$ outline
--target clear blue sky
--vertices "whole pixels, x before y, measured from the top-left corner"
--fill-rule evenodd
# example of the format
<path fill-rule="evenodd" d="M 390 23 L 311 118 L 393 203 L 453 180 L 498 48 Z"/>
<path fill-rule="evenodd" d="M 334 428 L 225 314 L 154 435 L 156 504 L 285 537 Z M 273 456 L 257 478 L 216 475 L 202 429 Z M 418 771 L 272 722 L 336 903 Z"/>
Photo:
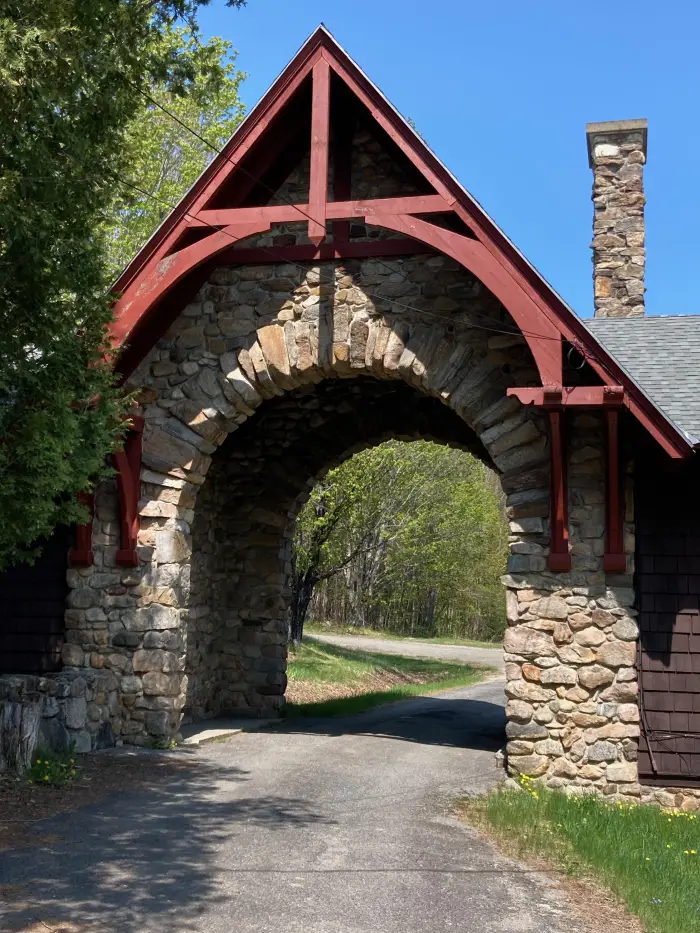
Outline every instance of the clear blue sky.
<path fill-rule="evenodd" d="M 198 15 L 205 35 L 223 35 L 239 49 L 239 65 L 249 76 L 243 88 L 244 103 L 252 107 L 321 20 L 359 65 L 404 115 L 410 117 L 433 150 L 563 297 L 582 317 L 592 314 L 590 244 L 592 219 L 591 176 L 586 157 L 585 122 L 645 117 L 649 120 L 648 163 L 645 170 L 647 241 L 647 314 L 700 313 L 699 281 L 700 255 L 700 5 L 696 0 L 530 0 L 494 0 L 484 3 L 448 0 L 250 0 L 243 10 L 226 9 L 224 0 L 215 0 Z"/>

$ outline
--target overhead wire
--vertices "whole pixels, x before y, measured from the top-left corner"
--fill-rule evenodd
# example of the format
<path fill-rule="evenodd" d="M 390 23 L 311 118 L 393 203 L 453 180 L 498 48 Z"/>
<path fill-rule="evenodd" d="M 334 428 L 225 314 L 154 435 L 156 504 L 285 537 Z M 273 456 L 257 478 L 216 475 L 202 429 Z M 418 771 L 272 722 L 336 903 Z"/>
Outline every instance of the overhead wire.
<path fill-rule="evenodd" d="M 147 91 L 131 81 L 130 83 L 147 100 L 184 129 L 207 146 L 211 151 L 221 157 L 233 167 L 240 171 L 256 184 L 263 188 L 271 194 L 280 197 L 287 205 L 297 211 L 304 219 L 315 222 L 314 218 L 298 204 L 294 203 L 291 199 L 265 183 L 260 177 L 256 176 L 245 168 L 241 161 L 234 161 L 220 148 L 162 104 Z M 512 330 L 499 329 L 493 328 L 492 324 L 488 327 L 468 323 L 468 327 L 477 327 L 497 333 L 516 336 L 520 335 L 549 340 L 558 341 L 558 338 L 527 332 L 516 327 Z M 421 310 L 399 302 L 391 302 L 396 305 L 417 314 L 429 313 L 433 316 L 456 323 L 450 318 Z M 381 265 L 391 273 L 396 271 L 379 257 L 369 257 L 374 261 Z M 484 319 L 491 320 L 487 316 L 476 312 L 471 312 L 472 315 Z M 306 268 L 292 261 L 290 262 L 307 272 Z M 582 348 L 576 347 L 578 351 L 584 355 Z M 203 223 L 202 219 L 197 217 L 198 223 Z M 286 258 L 279 261 L 289 262 Z M 390 299 L 380 296 L 385 301 Z M 219 230 L 215 225 L 209 225 Z"/>
<path fill-rule="evenodd" d="M 368 297 L 391 306 L 387 314 L 397 309 L 422 317 L 428 317 L 445 322 L 454 328 L 461 327 L 471 330 L 479 330 L 505 336 L 520 336 L 557 342 L 561 339 L 524 330 L 516 326 L 511 329 L 505 324 L 501 327 L 495 326 L 488 316 L 476 311 L 468 311 L 471 316 L 490 321 L 486 324 L 459 319 L 425 309 L 420 309 L 389 296 L 363 291 Z M 279 196 L 289 206 L 295 209 L 303 219 L 314 221 L 313 217 L 301 207 L 246 169 L 242 164 L 231 159 L 225 152 L 155 99 L 150 93 L 133 82 L 129 82 L 141 95 L 189 133 L 203 143 L 212 151 L 270 193 Z M 169 202 L 115 172 L 111 172 L 112 177 L 118 182 L 172 210 L 178 208 L 178 203 Z M 299 262 L 278 254 L 270 246 L 258 246 L 260 250 L 270 255 L 277 263 L 293 265 L 306 274 L 309 269 Z M 237 237 L 221 227 L 204 220 L 191 212 L 185 211 L 182 215 L 225 235 L 234 243 L 246 238 Z M 570 347 L 575 350 L 583 357 L 583 361 L 597 358 L 577 343 Z M 379 257 L 367 257 L 382 266 L 392 274 L 397 271 Z M 62 154 L 70 159 L 70 154 L 64 150 Z M 329 285 L 335 285 L 334 281 L 328 281 Z"/>

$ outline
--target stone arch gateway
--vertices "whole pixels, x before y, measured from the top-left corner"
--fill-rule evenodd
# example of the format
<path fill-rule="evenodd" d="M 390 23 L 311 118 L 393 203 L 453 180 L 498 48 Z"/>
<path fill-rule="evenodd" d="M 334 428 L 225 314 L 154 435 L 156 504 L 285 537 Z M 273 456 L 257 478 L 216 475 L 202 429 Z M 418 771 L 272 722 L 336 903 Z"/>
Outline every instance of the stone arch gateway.
<path fill-rule="evenodd" d="M 636 761 L 639 730 L 634 595 L 634 516 L 625 445 L 634 432 L 643 432 L 672 459 L 687 456 L 688 443 L 534 270 L 322 27 L 310 39 L 117 283 L 113 340 L 119 351 L 117 367 L 139 403 L 115 481 L 97 489 L 93 525 L 80 531 L 71 561 L 62 682 L 87 681 L 90 697 L 72 717 L 87 747 L 106 734 L 138 745 L 176 735 L 182 720 L 231 712 L 265 715 L 283 703 L 290 538 L 294 515 L 316 476 L 354 451 L 388 437 L 428 437 L 470 450 L 490 464 L 502 480 L 510 529 L 506 658 L 509 767 L 542 778 L 551 786 L 591 787 L 628 797 L 640 795 Z"/>

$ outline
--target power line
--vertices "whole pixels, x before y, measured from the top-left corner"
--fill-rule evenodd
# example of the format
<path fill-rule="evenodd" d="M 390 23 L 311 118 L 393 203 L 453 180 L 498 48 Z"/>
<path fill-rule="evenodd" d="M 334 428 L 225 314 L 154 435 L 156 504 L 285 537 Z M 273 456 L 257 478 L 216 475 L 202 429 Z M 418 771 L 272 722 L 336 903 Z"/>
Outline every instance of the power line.
<path fill-rule="evenodd" d="M 516 327 L 512 329 L 481 324 L 470 321 L 458 320 L 436 312 L 417 308 L 392 298 L 365 291 L 366 296 L 378 301 L 391 304 L 391 312 L 397 307 L 409 313 L 446 322 L 452 327 L 460 326 L 506 336 L 519 336 L 556 341 L 560 338 L 529 332 Z M 277 191 L 247 170 L 241 163 L 233 160 L 208 139 L 155 99 L 148 91 L 129 81 L 135 89 L 155 106 L 193 136 L 202 142 L 211 150 L 273 195 L 280 195 Z M 167 201 L 131 182 L 116 173 L 111 173 L 114 179 L 138 192 L 143 196 L 154 200 L 173 211 L 178 205 Z M 224 229 L 204 220 L 188 211 L 183 215 L 217 232 L 224 233 L 234 244 L 244 238 L 234 236 Z M 300 263 L 274 253 L 269 247 L 261 246 L 261 250 L 269 254 L 277 262 L 293 265 L 306 274 L 309 270 Z M 282 194 L 281 199 L 306 219 L 312 221 L 312 217 L 298 205 Z M 379 257 L 367 257 L 381 265 L 392 275 L 395 271 Z M 585 358 L 598 359 L 592 354 L 588 353 L 579 345 L 572 346 Z M 471 310 L 470 314 L 484 320 L 490 320 L 487 315 Z M 63 151 L 63 155 L 70 157 L 68 152 Z M 328 284 L 335 285 L 334 281 L 329 280 Z"/>
<path fill-rule="evenodd" d="M 143 96 L 170 118 L 193 136 L 205 144 L 211 151 L 220 156 L 233 167 L 240 171 L 271 194 L 279 196 L 286 204 L 294 209 L 305 219 L 314 222 L 314 218 L 291 199 L 265 183 L 260 177 L 256 176 L 245 168 L 240 161 L 236 162 L 226 155 L 224 151 L 154 98 L 150 93 L 133 82 L 128 82 Z M 494 330 L 494 333 L 529 336 L 541 339 L 557 340 L 557 338 L 526 332 L 516 327 L 513 331 Z M 379 257 L 370 257 L 391 273 L 395 271 Z M 470 312 L 476 316 L 489 321 L 487 316 L 477 312 Z M 404 305 L 409 310 L 419 313 L 418 309 L 412 309 Z M 202 222 L 199 217 L 197 222 Z"/>

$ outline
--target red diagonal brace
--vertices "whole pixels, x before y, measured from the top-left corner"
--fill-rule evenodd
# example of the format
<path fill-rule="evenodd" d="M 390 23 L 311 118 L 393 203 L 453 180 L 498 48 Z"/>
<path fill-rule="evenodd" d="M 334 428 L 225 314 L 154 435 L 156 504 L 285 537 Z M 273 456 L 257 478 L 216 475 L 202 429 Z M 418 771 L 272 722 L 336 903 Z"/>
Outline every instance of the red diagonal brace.
<path fill-rule="evenodd" d="M 568 512 L 565 453 L 562 426 L 563 412 L 556 410 L 549 410 L 550 428 L 551 468 L 551 495 L 550 522 L 551 528 L 549 562 L 549 568 L 554 571 L 569 571 L 571 567 L 571 559 L 569 551 Z"/>
<path fill-rule="evenodd" d="M 138 506 L 140 495 L 140 475 L 142 443 L 143 419 L 135 416 L 132 420 L 132 427 L 126 438 L 124 449 L 113 454 L 113 460 L 117 473 L 117 483 L 120 506 L 120 525 L 121 545 L 116 555 L 116 563 L 121 566 L 138 566 L 137 539 L 139 528 Z"/>
<path fill-rule="evenodd" d="M 330 91 L 330 68 L 327 60 L 322 58 L 313 66 L 313 77 L 311 137 L 309 207 L 310 220 L 308 226 L 309 239 L 317 246 L 326 238 L 326 211 L 328 180 L 329 125 Z"/>
<path fill-rule="evenodd" d="M 617 410 L 608 410 L 606 414 L 607 434 L 607 485 L 606 508 L 606 541 L 603 566 L 606 572 L 621 573 L 626 572 L 626 556 L 624 552 L 624 499 L 621 493 L 621 480 L 619 466 L 619 415 Z"/>

